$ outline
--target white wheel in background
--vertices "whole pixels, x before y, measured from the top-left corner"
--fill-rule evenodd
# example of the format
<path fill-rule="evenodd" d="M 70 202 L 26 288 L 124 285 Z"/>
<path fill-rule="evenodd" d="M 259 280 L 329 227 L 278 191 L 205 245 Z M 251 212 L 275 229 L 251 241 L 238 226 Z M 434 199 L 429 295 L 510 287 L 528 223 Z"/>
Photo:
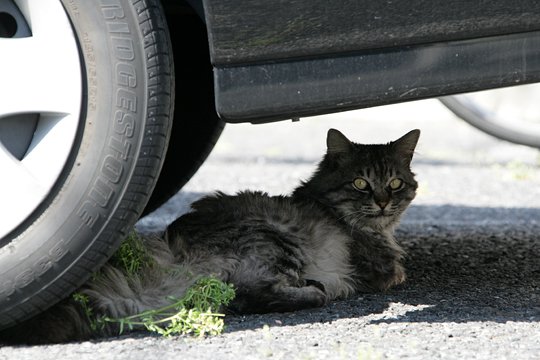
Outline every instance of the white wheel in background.
<path fill-rule="evenodd" d="M 540 84 L 535 84 L 523 85 L 444 97 L 439 99 L 442 103 L 456 115 L 478 129 L 497 138 L 511 142 L 536 148 L 540 148 L 540 116 L 537 110 L 537 100 L 540 95 Z"/>

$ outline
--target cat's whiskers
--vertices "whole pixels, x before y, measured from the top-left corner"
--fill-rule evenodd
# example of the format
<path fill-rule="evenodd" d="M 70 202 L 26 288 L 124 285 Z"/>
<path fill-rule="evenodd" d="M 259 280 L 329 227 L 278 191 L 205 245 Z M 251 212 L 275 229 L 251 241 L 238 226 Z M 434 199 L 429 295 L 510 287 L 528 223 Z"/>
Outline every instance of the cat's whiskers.
<path fill-rule="evenodd" d="M 355 227 L 360 221 L 363 218 L 359 217 L 356 220 L 351 223 L 350 235 L 353 236 L 353 234 Z"/>
<path fill-rule="evenodd" d="M 338 218 L 338 220 L 342 220 L 349 217 L 352 217 L 359 214 L 364 214 L 366 213 L 365 209 L 360 209 L 346 214 Z M 355 223 L 356 223 L 362 219 L 363 218 L 362 216 L 358 216 L 351 220 L 356 220 Z M 344 221 L 351 222 L 347 220 L 346 220 Z"/>
<path fill-rule="evenodd" d="M 350 213 L 346 214 L 339 218 L 337 219 L 340 220 L 345 219 L 347 217 L 353 216 L 360 213 L 364 213 L 364 210 L 356 210 L 358 211 L 354 211 Z"/>

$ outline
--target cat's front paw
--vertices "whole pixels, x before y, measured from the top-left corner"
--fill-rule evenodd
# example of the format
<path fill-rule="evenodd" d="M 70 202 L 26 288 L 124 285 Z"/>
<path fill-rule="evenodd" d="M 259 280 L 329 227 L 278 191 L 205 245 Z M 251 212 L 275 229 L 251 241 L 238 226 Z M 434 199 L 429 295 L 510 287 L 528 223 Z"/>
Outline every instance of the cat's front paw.
<path fill-rule="evenodd" d="M 359 290 L 369 290 L 384 291 L 396 285 L 403 283 L 406 278 L 405 270 L 401 263 L 397 260 L 394 261 L 376 264 L 371 263 L 372 267 L 368 269 L 365 268 L 357 274 L 357 285 Z"/>
<path fill-rule="evenodd" d="M 380 290 L 386 290 L 389 288 L 402 283 L 406 280 L 406 275 L 405 270 L 403 266 L 399 261 L 394 261 L 392 271 L 385 276 L 384 275 L 380 285 Z"/>
<path fill-rule="evenodd" d="M 314 286 L 320 290 L 324 293 L 326 292 L 324 285 L 320 282 L 315 280 L 307 279 L 305 281 L 305 285 L 303 286 Z"/>

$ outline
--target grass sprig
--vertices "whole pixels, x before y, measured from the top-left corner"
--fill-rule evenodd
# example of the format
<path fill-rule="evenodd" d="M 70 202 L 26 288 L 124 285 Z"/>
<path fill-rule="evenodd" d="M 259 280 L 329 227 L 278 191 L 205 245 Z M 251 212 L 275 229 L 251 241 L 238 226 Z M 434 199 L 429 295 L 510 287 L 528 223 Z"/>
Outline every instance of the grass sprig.
<path fill-rule="evenodd" d="M 217 312 L 223 307 L 228 305 L 235 296 L 234 286 L 225 283 L 214 277 L 204 277 L 191 286 L 181 298 L 170 298 L 170 304 L 157 309 L 148 310 L 135 315 L 119 318 L 112 318 L 100 316 L 96 316 L 91 306 L 88 296 L 76 291 L 72 296 L 74 300 L 80 304 L 90 323 L 92 331 L 97 332 L 103 329 L 106 324 L 117 324 L 120 335 L 124 330 L 144 327 L 148 330 L 164 336 L 191 334 L 196 336 L 215 335 L 220 334 L 224 328 L 223 314 Z M 139 276 L 146 269 L 155 265 L 154 261 L 148 253 L 143 240 L 135 231 L 128 235 L 119 248 L 109 261 L 111 265 L 122 271 L 128 276 Z M 99 278 L 99 272 L 94 275 Z M 167 268 L 162 271 L 169 271 Z"/>
<path fill-rule="evenodd" d="M 137 275 L 143 268 L 152 266 L 153 264 L 152 258 L 149 256 L 141 238 L 135 231 L 132 231 L 123 241 L 117 251 L 113 255 L 109 261 L 114 266 L 124 271 L 128 275 Z"/>
<path fill-rule="evenodd" d="M 191 334 L 196 336 L 215 335 L 219 334 L 224 330 L 223 314 L 217 313 L 222 306 L 228 304 L 234 298 L 235 294 L 233 287 L 213 277 L 207 277 L 201 279 L 187 291 L 181 299 L 171 299 L 171 303 L 161 308 L 148 310 L 138 314 L 122 318 L 103 318 L 102 321 L 119 324 L 119 332 L 122 333 L 126 327 L 130 329 L 143 326 L 148 330 L 166 336 Z"/>

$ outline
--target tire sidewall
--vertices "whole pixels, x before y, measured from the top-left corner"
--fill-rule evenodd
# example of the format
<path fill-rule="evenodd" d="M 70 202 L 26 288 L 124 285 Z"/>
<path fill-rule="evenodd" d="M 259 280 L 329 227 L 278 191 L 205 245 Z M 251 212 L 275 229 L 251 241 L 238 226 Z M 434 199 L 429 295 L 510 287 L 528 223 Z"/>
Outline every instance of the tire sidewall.
<path fill-rule="evenodd" d="M 82 72 L 84 86 L 80 126 L 72 153 L 55 188 L 48 198 L 22 227 L 24 231 L 4 240 L 0 249 L 0 328 L 35 313 L 37 308 L 42 309 L 52 305 L 45 295 L 39 303 L 34 296 L 48 291 L 67 295 L 82 283 L 87 275 L 78 277 L 71 267 L 94 268 L 99 265 L 83 258 L 90 252 L 102 253 L 105 260 L 114 250 L 116 241 L 101 241 L 110 238 L 117 238 L 134 224 L 144 204 L 135 204 L 135 211 L 127 212 L 123 222 L 113 217 L 121 202 L 134 172 L 144 136 L 147 102 L 146 69 L 143 36 L 140 32 L 134 7 L 126 0 L 89 1 L 85 0 L 62 1 L 77 35 L 81 58 L 84 65 Z M 32 304 L 24 305 L 32 297 Z"/>

